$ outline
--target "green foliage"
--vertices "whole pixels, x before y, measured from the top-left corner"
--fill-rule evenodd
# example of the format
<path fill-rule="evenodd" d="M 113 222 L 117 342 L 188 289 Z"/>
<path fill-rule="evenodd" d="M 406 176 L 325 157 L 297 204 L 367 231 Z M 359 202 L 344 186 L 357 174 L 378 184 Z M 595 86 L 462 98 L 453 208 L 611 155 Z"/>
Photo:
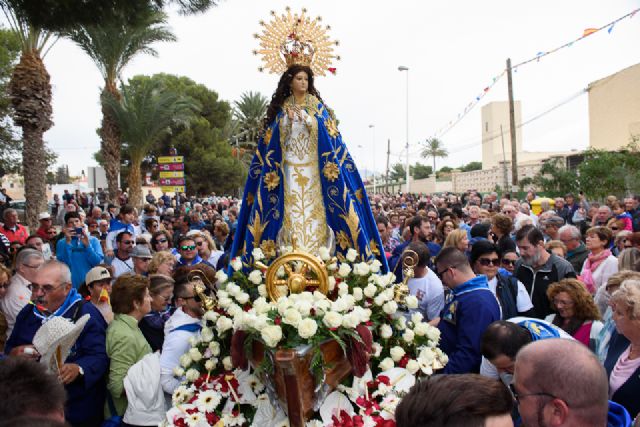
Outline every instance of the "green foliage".
<path fill-rule="evenodd" d="M 418 163 L 417 162 L 414 166 L 410 166 L 410 175 L 415 179 L 421 179 L 428 178 L 433 172 L 432 166 L 428 166 Z"/>
<path fill-rule="evenodd" d="M 399 163 L 398 163 L 391 165 L 390 175 L 390 179 L 393 180 L 404 181 L 406 177 L 406 170 L 403 164 Z"/>
<path fill-rule="evenodd" d="M 565 165 L 563 160 L 559 158 L 553 158 L 543 163 L 539 171 L 531 181 L 537 188 L 543 191 L 552 197 L 561 196 L 569 192 L 577 192 L 580 186 L 577 174 L 572 170 L 568 170 Z M 526 184 L 519 184 L 523 190 Z"/>
<path fill-rule="evenodd" d="M 437 170 L 436 167 L 436 158 L 444 158 L 448 157 L 448 151 L 444 148 L 444 144 L 439 139 L 435 138 L 430 138 L 425 141 L 421 154 L 422 157 L 427 158 L 431 157 L 433 160 L 433 170 Z"/>
<path fill-rule="evenodd" d="M 580 187 L 590 198 L 604 199 L 608 195 L 612 194 L 622 196 L 628 194 L 640 192 L 640 151 L 636 143 L 632 142 L 623 149 L 616 152 L 611 152 L 594 149 L 590 149 L 584 152 L 584 161 L 579 165 Z"/>
<path fill-rule="evenodd" d="M 482 170 L 482 163 L 479 161 L 474 161 L 460 167 L 460 171 L 465 172 L 473 171 L 478 170 Z"/>
<path fill-rule="evenodd" d="M 236 139 L 240 146 L 247 147 L 254 149 L 257 145 L 259 133 L 262 127 L 262 121 L 265 115 L 268 104 L 268 99 L 260 93 L 248 91 L 242 94 L 240 100 L 234 102 L 233 115 L 233 120 L 235 123 L 233 138 L 235 143 Z"/>

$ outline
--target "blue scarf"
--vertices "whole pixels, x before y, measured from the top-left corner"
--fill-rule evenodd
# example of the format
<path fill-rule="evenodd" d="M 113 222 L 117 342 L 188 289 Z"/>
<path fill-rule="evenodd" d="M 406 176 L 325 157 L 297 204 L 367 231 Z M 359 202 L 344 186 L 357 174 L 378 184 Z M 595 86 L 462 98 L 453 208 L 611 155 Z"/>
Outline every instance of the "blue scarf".
<path fill-rule="evenodd" d="M 459 296 L 466 293 L 478 290 L 483 289 L 489 290 L 487 277 L 484 275 L 478 275 L 472 279 L 452 289 L 453 295 L 455 296 Z"/>
<path fill-rule="evenodd" d="M 534 341 L 551 338 L 560 338 L 560 335 L 556 327 L 542 322 L 536 319 L 528 319 L 517 323 L 521 326 L 527 329 L 530 333 L 533 342 Z"/>
<path fill-rule="evenodd" d="M 77 291 L 75 288 L 71 288 L 71 289 L 62 305 L 54 312 L 50 314 L 46 314 L 42 312 L 38 309 L 38 305 L 34 304 L 33 311 L 34 315 L 38 318 L 41 319 L 43 324 L 47 322 L 50 319 L 56 316 L 63 316 L 74 304 L 82 299 L 81 295 Z"/>

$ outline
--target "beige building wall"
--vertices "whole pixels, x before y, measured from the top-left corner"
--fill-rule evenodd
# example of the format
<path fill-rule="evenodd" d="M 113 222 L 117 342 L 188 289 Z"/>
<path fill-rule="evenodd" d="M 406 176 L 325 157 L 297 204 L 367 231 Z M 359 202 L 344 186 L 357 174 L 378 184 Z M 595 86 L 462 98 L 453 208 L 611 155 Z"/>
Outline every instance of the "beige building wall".
<path fill-rule="evenodd" d="M 640 63 L 593 82 L 588 86 L 589 98 L 589 113 L 590 147 L 605 150 L 616 150 L 630 143 L 632 135 L 640 136 Z"/>
<path fill-rule="evenodd" d="M 489 192 L 494 190 L 497 185 L 504 190 L 506 178 L 506 188 L 510 188 L 512 183 L 511 176 L 511 164 L 509 161 L 505 164 L 501 162 L 493 168 L 467 172 L 452 172 L 452 192 L 459 193 L 469 190 L 476 190 L 482 192 Z M 542 164 L 539 160 L 534 162 L 518 163 L 518 175 L 519 179 L 535 176 L 540 169 Z"/>
<path fill-rule="evenodd" d="M 482 130 L 482 165 L 483 169 L 490 169 L 496 166 L 505 159 L 511 161 L 511 148 L 509 110 L 509 105 L 508 101 L 496 101 L 484 105 L 481 110 Z M 514 108 L 516 126 L 521 123 L 521 105 L 520 101 L 515 101 Z M 522 139 L 521 128 L 516 127 L 516 142 L 517 153 L 522 152 Z M 504 136 L 504 156 L 503 153 L 503 138 Z M 502 127 L 502 137 L 501 134 L 501 125 Z"/>

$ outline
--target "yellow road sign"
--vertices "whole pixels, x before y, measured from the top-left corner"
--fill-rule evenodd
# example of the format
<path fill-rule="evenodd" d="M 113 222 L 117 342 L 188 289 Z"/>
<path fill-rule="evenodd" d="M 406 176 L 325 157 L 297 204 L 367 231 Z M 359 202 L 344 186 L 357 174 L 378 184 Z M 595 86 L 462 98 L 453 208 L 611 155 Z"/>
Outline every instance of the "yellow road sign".
<path fill-rule="evenodd" d="M 184 171 L 162 171 L 160 172 L 159 173 L 159 178 L 185 178 Z"/>
<path fill-rule="evenodd" d="M 180 163 L 184 162 L 184 156 L 162 156 L 157 159 L 159 164 L 174 163 Z"/>
<path fill-rule="evenodd" d="M 186 187 L 184 186 L 161 186 L 161 191 L 166 192 L 181 193 L 185 193 L 186 191 Z"/>

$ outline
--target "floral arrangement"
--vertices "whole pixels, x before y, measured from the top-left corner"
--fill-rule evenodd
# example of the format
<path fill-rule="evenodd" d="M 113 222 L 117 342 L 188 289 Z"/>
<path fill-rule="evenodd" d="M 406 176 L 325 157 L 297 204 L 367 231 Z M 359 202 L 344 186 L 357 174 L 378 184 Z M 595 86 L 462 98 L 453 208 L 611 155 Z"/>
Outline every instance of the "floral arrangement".
<path fill-rule="evenodd" d="M 286 419 L 286 415 L 267 396 L 260 375 L 272 368 L 266 363 L 252 367 L 248 362 L 253 342 L 260 342 L 266 349 L 293 348 L 308 345 L 315 349 L 312 357 L 311 368 L 320 381 L 326 368 L 318 345 L 328 340 L 335 340 L 347 356 L 353 368 L 352 386 L 341 385 L 326 398 L 318 413 L 319 418 L 308 425 L 342 425 L 391 426 L 396 405 L 418 376 L 429 375 L 447 363 L 447 358 L 438 347 L 439 330 L 423 321 L 422 315 L 415 310 L 418 304 L 416 297 L 406 296 L 405 303 L 410 312 L 401 311 L 395 299 L 394 285 L 395 277 L 392 273 L 381 274 L 379 261 L 362 261 L 356 251 L 350 249 L 344 257 L 331 257 L 327 249 L 321 249 L 319 254 L 329 275 L 329 291 L 327 295 L 313 289 L 280 297 L 276 302 L 268 299 L 265 280 L 266 267 L 272 260 L 257 247 L 251 254 L 252 265 L 243 264 L 238 258 L 231 261 L 233 273 L 230 277 L 222 271 L 217 272 L 217 302 L 215 310 L 205 313 L 201 333 L 191 341 L 192 348 L 182 357 L 173 374 L 184 379 L 184 384 L 173 395 L 173 408 L 168 412 L 166 425 L 211 425 L 221 420 L 227 425 L 273 425 L 274 420 Z M 280 253 L 287 253 L 291 248 L 282 248 Z"/>

